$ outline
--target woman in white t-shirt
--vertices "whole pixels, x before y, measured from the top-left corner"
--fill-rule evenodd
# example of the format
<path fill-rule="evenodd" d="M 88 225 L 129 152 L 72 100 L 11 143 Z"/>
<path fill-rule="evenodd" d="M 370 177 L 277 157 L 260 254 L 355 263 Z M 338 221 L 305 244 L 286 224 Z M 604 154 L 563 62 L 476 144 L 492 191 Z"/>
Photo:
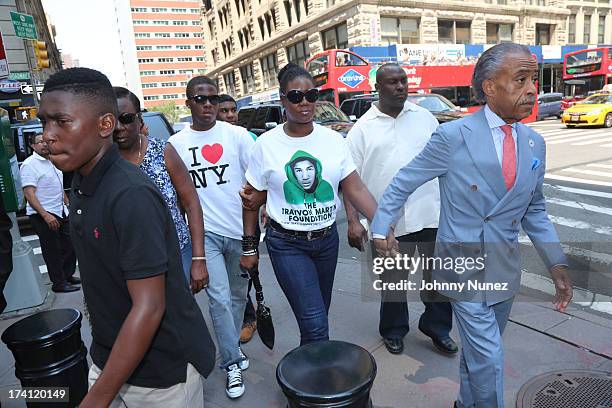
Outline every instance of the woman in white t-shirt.
<path fill-rule="evenodd" d="M 339 241 L 335 221 L 337 211 L 341 204 L 339 193 L 340 188 L 354 206 L 369 219 L 375 214 L 376 202 L 358 175 L 346 142 L 339 133 L 314 123 L 313 118 L 318 93 L 310 73 L 294 64 L 288 64 L 278 74 L 282 102 L 287 116 L 287 122 L 260 136 L 252 149 L 246 176 L 249 185 L 256 190 L 253 197 L 260 197 L 267 193 L 266 209 L 268 216 L 266 243 L 276 277 L 294 312 L 300 329 L 302 344 L 328 340 L 328 314 L 338 254 Z M 255 252 L 258 241 L 255 231 L 259 205 L 243 196 L 247 209 L 243 210 L 244 227 L 242 267 L 251 270 L 258 264 Z"/>

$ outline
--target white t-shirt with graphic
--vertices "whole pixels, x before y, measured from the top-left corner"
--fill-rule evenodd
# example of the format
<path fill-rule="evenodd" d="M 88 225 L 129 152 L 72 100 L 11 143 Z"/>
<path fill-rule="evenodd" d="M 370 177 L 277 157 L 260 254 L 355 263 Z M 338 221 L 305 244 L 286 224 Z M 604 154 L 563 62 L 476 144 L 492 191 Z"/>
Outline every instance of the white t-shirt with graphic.
<path fill-rule="evenodd" d="M 243 234 L 242 211 L 242 206 L 239 192 L 245 182 L 244 176 L 247 166 L 249 154 L 254 142 L 245 128 L 235 126 L 225 122 L 217 121 L 214 127 L 207 131 L 196 131 L 190 128 L 186 128 L 169 138 L 169 142 L 174 147 L 186 166 L 198 194 L 204 215 L 205 230 L 228 238 L 241 239 Z"/>
<path fill-rule="evenodd" d="M 334 223 L 338 209 L 342 207 L 338 193 L 339 183 L 356 169 L 346 142 L 339 133 L 314 123 L 313 132 L 307 136 L 297 138 L 288 136 L 284 131 L 283 126 L 279 126 L 259 137 L 252 150 L 246 175 L 247 181 L 259 191 L 268 190 L 266 208 L 269 217 L 287 229 L 299 231 L 310 231 L 327 227 Z"/>

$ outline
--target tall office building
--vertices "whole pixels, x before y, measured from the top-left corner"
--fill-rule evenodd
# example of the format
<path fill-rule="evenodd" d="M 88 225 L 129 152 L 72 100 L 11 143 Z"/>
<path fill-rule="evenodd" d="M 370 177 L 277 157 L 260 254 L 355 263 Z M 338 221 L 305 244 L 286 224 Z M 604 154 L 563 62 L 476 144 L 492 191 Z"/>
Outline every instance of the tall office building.
<path fill-rule="evenodd" d="M 193 76 L 203 72 L 205 67 L 201 20 L 201 2 L 190 0 L 129 0 L 129 6 L 126 1 L 115 0 L 115 9 L 119 29 L 125 76 L 125 82 L 129 88 L 142 98 L 145 107 L 149 108 L 170 102 L 180 105 L 184 104 L 186 83 Z"/>

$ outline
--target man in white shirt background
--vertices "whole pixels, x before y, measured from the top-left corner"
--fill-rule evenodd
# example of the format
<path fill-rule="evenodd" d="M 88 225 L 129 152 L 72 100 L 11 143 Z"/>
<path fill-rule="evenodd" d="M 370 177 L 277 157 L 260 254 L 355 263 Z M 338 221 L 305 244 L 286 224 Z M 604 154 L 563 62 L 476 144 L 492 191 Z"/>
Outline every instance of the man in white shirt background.
<path fill-rule="evenodd" d="M 42 254 L 46 264 L 53 291 L 57 293 L 73 292 L 79 290 L 80 279 L 73 276 L 76 269 L 76 258 L 69 233 L 68 210 L 67 206 L 68 200 L 64 190 L 62 172 L 55 167 L 49 160 L 49 151 L 47 145 L 43 140 L 43 134 L 39 133 L 32 136 L 30 144 L 35 153 L 23 162 L 20 172 L 24 194 L 27 201 L 27 211 L 33 228 L 39 237 Z"/>
<path fill-rule="evenodd" d="M 429 111 L 407 101 L 407 75 L 399 64 L 385 64 L 377 71 L 376 89 L 379 93 L 379 101 L 373 103 L 369 110 L 358 120 L 347 136 L 350 150 L 360 176 L 378 202 L 396 172 L 418 154 L 427 143 L 439 124 Z M 395 225 L 395 235 L 401 246 L 401 250 L 409 256 L 415 256 L 415 248 L 420 256 L 433 257 L 440 208 L 439 180 L 435 179 L 421 186 L 408 200 L 400 217 Z M 406 291 L 381 291 L 381 301 L 379 331 L 389 352 L 397 355 L 403 351 L 403 339 L 409 330 L 409 320 Z M 452 327 L 452 310 L 449 302 L 438 294 L 422 292 L 421 297 L 426 308 L 419 321 L 419 330 L 431 338 L 435 347 L 443 353 L 456 354 L 459 348 L 449 334 Z M 367 238 L 366 230 L 360 222 L 357 213 L 345 200 L 349 226 L 348 237 L 351 246 L 363 251 L 363 243 Z M 407 278 L 408 271 L 386 270 L 381 277 L 384 282 L 397 282 Z M 430 280 L 431 270 L 423 267 L 423 279 Z"/>

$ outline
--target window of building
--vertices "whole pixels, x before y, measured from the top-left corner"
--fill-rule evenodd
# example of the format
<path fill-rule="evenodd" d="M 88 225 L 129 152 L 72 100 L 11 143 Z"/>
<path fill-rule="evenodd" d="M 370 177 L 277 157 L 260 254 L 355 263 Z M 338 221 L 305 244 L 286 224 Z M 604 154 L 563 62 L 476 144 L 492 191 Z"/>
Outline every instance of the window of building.
<path fill-rule="evenodd" d="M 438 20 L 438 42 L 444 44 L 469 44 L 471 41 L 471 24 L 469 21 L 453 20 Z"/>
<path fill-rule="evenodd" d="M 276 82 L 276 77 L 278 73 L 278 66 L 276 53 L 272 53 L 264 57 L 260 60 L 263 78 L 264 87 L 269 88 L 275 86 Z"/>
<path fill-rule="evenodd" d="M 487 44 L 495 44 L 513 41 L 513 24 L 490 23 L 486 22 L 487 38 Z"/>
<path fill-rule="evenodd" d="M 193 74 L 194 71 L 191 69 L 181 69 L 183 70 L 179 70 L 179 74 L 186 74 L 188 75 Z"/>
<path fill-rule="evenodd" d="M 153 25 L 169 25 L 169 21 L 165 20 L 153 20 Z"/>
<path fill-rule="evenodd" d="M 148 96 L 144 96 L 144 100 L 147 101 L 158 100 L 159 98 L 159 96 L 157 95 L 152 95 Z"/>
<path fill-rule="evenodd" d="M 156 83 L 143 83 L 142 86 L 142 88 L 155 88 L 159 85 Z"/>
<path fill-rule="evenodd" d="M 143 13 L 147 11 L 147 9 L 146 8 L 138 7 L 132 7 L 131 10 L 131 12 L 138 13 Z"/>
<path fill-rule="evenodd" d="M 191 14 L 192 13 L 196 13 L 198 14 L 200 13 L 200 9 L 195 9 L 194 8 L 190 9 Z"/>
<path fill-rule="evenodd" d="M 573 44 L 577 43 L 576 42 L 576 30 L 575 32 L 576 26 L 576 16 L 572 14 L 569 18 L 568 27 L 567 32 L 568 30 L 568 43 Z"/>
<path fill-rule="evenodd" d="M 323 31 L 322 35 L 323 39 L 323 46 L 324 50 L 332 49 L 334 48 L 341 49 L 348 48 L 348 38 L 347 27 L 346 22 L 330 29 Z"/>
<path fill-rule="evenodd" d="M 536 24 L 536 45 L 550 45 L 551 41 L 551 25 L 545 24 Z"/>
<path fill-rule="evenodd" d="M 605 41 L 605 18 L 604 14 L 599 16 L 598 35 L 598 44 L 603 44 Z"/>
<path fill-rule="evenodd" d="M 150 76 L 155 75 L 155 71 L 140 71 L 140 75 L 143 76 Z"/>
<path fill-rule="evenodd" d="M 180 84 L 180 86 L 186 86 L 188 82 L 189 81 L 181 81 Z"/>
<path fill-rule="evenodd" d="M 173 25 L 176 26 L 184 26 L 188 25 L 188 21 L 180 20 L 182 21 L 173 21 Z"/>
<path fill-rule="evenodd" d="M 136 25 L 147 25 L 148 23 L 148 21 L 146 20 L 133 20 L 133 24 Z"/>
<path fill-rule="evenodd" d="M 179 62 L 189 62 L 193 61 L 192 57 L 178 57 L 177 60 Z"/>
<path fill-rule="evenodd" d="M 253 65 L 252 63 L 240 67 L 240 71 L 242 80 L 242 84 L 243 94 L 247 94 L 255 92 L 255 79 L 253 71 Z"/>
<path fill-rule="evenodd" d="M 171 37 L 170 33 L 155 33 L 155 37 L 158 38 L 169 38 Z"/>
<path fill-rule="evenodd" d="M 173 75 L 175 74 L 175 70 L 160 70 L 159 73 L 161 75 Z"/>
<path fill-rule="evenodd" d="M 202 33 L 195 32 L 191 34 L 193 34 L 193 37 L 202 37 Z"/>
<path fill-rule="evenodd" d="M 148 51 L 153 49 L 153 47 L 152 46 L 142 45 L 138 45 L 137 47 L 136 45 L 136 50 L 139 51 Z"/>
<path fill-rule="evenodd" d="M 170 10 L 174 13 L 187 13 L 187 9 L 185 8 L 173 8 Z"/>
<path fill-rule="evenodd" d="M 171 50 L 172 48 L 172 46 L 170 45 L 160 45 L 156 46 L 156 49 L 159 50 Z"/>
<path fill-rule="evenodd" d="M 204 61 L 204 57 L 196 57 L 196 61 L 198 62 L 202 62 Z"/>
<path fill-rule="evenodd" d="M 310 57 L 309 51 L 309 47 L 306 41 L 302 41 L 289 46 L 286 50 L 288 57 L 289 62 L 293 62 L 299 66 L 303 67 L 306 60 Z"/>
<path fill-rule="evenodd" d="M 590 15 L 585 15 L 584 18 L 584 36 L 583 43 L 588 44 L 592 43 L 591 42 L 591 34 L 590 36 L 591 30 L 591 22 L 592 16 Z"/>
<path fill-rule="evenodd" d="M 310 9 L 308 0 L 303 0 L 306 17 L 307 15 L 308 17 Z"/>
<path fill-rule="evenodd" d="M 235 77 L 234 71 L 232 71 L 228 73 L 223 75 L 223 77 L 227 93 L 231 95 L 235 95 L 236 94 L 236 90 Z"/>
<path fill-rule="evenodd" d="M 174 37 L 177 38 L 187 38 L 189 37 L 189 33 L 174 33 Z"/>
<path fill-rule="evenodd" d="M 176 45 L 176 49 L 179 50 L 189 50 L 191 49 L 191 45 Z"/>
<path fill-rule="evenodd" d="M 391 45 L 392 44 L 415 44 L 420 43 L 419 20 L 415 18 L 403 19 L 405 18 L 381 17 L 381 40 L 383 44 Z"/>
<path fill-rule="evenodd" d="M 152 58 L 139 58 L 138 61 L 139 64 L 144 63 L 153 63 L 154 61 L 154 59 Z"/>
<path fill-rule="evenodd" d="M 196 45 L 195 44 L 194 49 L 198 50 L 202 50 L 203 49 L 203 45 Z"/>
<path fill-rule="evenodd" d="M 163 95 L 163 99 L 167 100 L 172 99 L 178 99 L 179 97 L 179 95 L 177 94 L 165 94 L 167 95 Z"/>
<path fill-rule="evenodd" d="M 151 8 L 151 12 L 156 13 L 163 13 L 167 12 L 167 8 Z"/>
<path fill-rule="evenodd" d="M 292 21 L 291 4 L 289 1 L 285 1 L 283 2 L 287 19 L 288 25 L 290 28 L 292 25 Z"/>
<path fill-rule="evenodd" d="M 177 83 L 175 82 L 162 82 L 161 85 L 163 87 L 176 87 L 177 85 Z"/>
<path fill-rule="evenodd" d="M 192 20 L 192 25 L 196 26 L 200 26 L 202 25 L 200 20 Z"/>
<path fill-rule="evenodd" d="M 326 8 L 330 8 L 331 6 L 335 5 L 335 0 L 326 0 Z"/>
<path fill-rule="evenodd" d="M 135 33 L 135 38 L 150 38 L 150 33 Z"/>
<path fill-rule="evenodd" d="M 161 63 L 165 63 L 174 62 L 174 58 L 158 58 L 158 62 Z"/>

